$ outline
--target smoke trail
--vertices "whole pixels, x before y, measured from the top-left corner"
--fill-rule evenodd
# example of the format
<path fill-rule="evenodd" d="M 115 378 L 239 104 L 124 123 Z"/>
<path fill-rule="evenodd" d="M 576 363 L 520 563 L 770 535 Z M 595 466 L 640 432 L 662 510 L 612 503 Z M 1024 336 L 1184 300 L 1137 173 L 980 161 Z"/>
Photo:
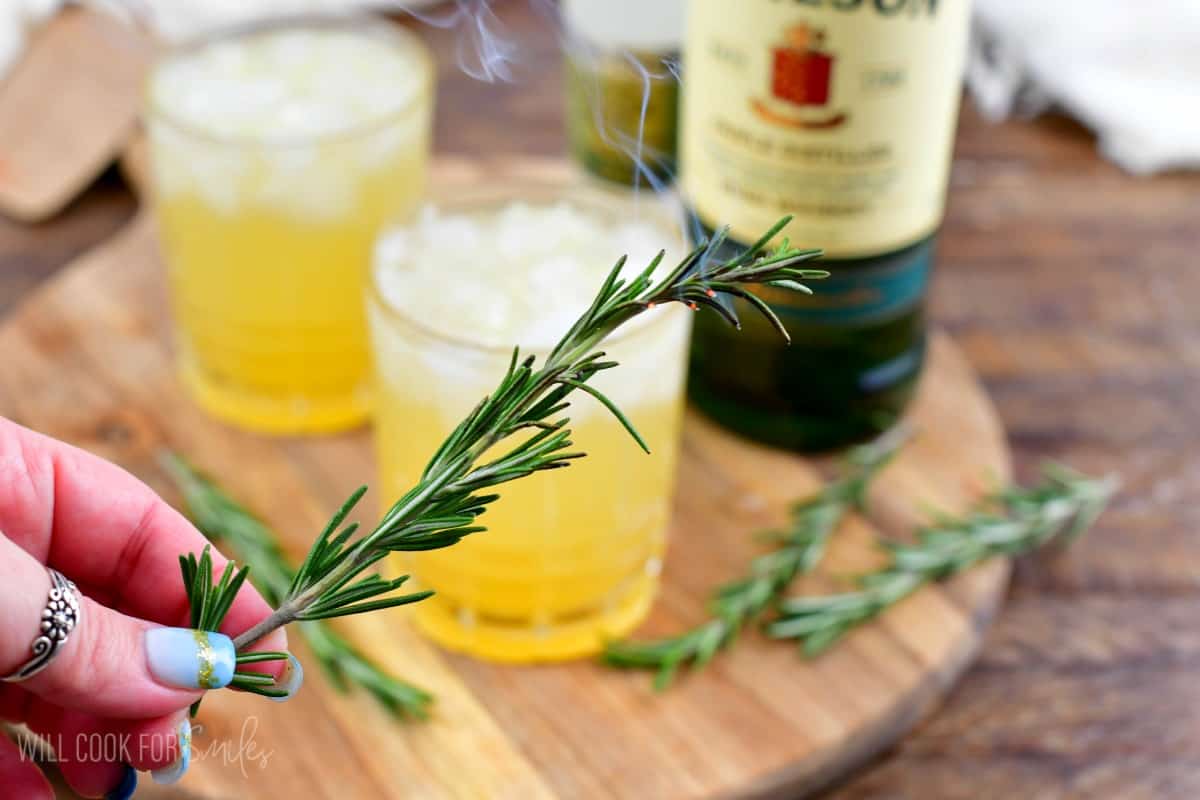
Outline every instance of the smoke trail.
<path fill-rule="evenodd" d="M 609 124 L 600 85 L 598 68 L 587 70 L 592 77 L 588 98 L 593 121 L 603 141 L 629 158 L 634 165 L 637 177 L 636 192 L 643 180 L 657 194 L 668 193 L 675 176 L 667 155 L 651 148 L 648 153 L 644 140 L 645 125 L 654 81 L 679 80 L 679 65 L 675 59 L 662 59 L 663 72 L 651 71 L 629 50 L 606 54 L 580 39 L 572 38 L 563 23 L 556 0 L 528 0 L 529 7 L 546 21 L 556 38 L 561 53 L 597 68 L 604 56 L 623 58 L 642 78 L 642 92 L 636 133 L 631 136 Z M 441 28 L 461 28 L 458 43 L 458 64 L 467 74 L 482 80 L 514 80 L 511 65 L 517 62 L 518 44 L 510 38 L 492 8 L 492 0 L 455 0 L 454 8 L 438 15 L 406 8 L 407 13 L 422 22 Z M 398 4 L 403 0 L 391 0 Z"/>
<path fill-rule="evenodd" d="M 635 171 L 634 191 L 638 193 L 643 182 L 657 194 L 669 193 L 674 176 L 670 155 L 648 146 L 645 141 L 645 126 L 655 81 L 674 80 L 669 71 L 652 71 L 631 51 L 622 51 L 615 57 L 629 65 L 642 83 L 636 122 L 632 134 L 621 130 L 618 126 L 610 123 L 612 115 L 605 105 L 605 99 L 601 84 L 601 74 L 604 59 L 614 58 L 613 54 L 602 53 L 582 42 L 570 40 L 564 36 L 563 46 L 569 56 L 585 67 L 584 72 L 589 77 L 586 94 L 594 128 L 603 142 L 612 147 L 631 161 Z"/>
<path fill-rule="evenodd" d="M 383 7 L 390 10 L 401 11 L 424 24 L 443 29 L 456 29 L 458 33 L 456 44 L 456 62 L 462 71 L 477 80 L 485 82 L 510 82 L 514 80 L 512 66 L 516 63 L 519 47 L 493 10 L 491 0 L 454 0 L 453 8 L 426 10 L 410 7 L 401 0 L 391 0 Z"/>
<path fill-rule="evenodd" d="M 684 204 L 680 203 L 673 189 L 677 176 L 674 157 L 645 143 L 646 124 L 655 82 L 672 81 L 682 86 L 682 71 L 679 57 L 672 55 L 661 57 L 656 63 L 648 64 L 632 50 L 606 51 L 577 37 L 572 37 L 558 17 L 554 5 L 546 0 L 530 0 L 531 4 L 552 18 L 560 48 L 567 57 L 589 67 L 586 71 L 590 77 L 586 93 L 594 128 L 603 142 L 629 159 L 634 168 L 634 192 L 638 194 L 645 185 L 657 196 L 669 198 L 680 205 L 687 233 L 693 242 L 705 239 L 703 226 L 694 212 Z M 641 91 L 637 120 L 632 133 L 624 131 L 610 122 L 614 115 L 606 108 L 601 83 L 602 61 L 615 58 L 622 60 L 641 80 Z M 701 260 L 701 269 L 706 269 L 714 256 L 710 247 Z"/>
<path fill-rule="evenodd" d="M 562 21 L 557 3 L 552 0 L 528 0 L 529 7 L 546 21 L 557 40 L 559 51 L 586 68 L 586 96 L 593 125 L 601 141 L 629 159 L 634 169 L 634 194 L 639 197 L 643 187 L 648 187 L 656 197 L 680 206 L 686 231 L 693 242 L 705 239 L 703 227 L 695 213 L 679 202 L 673 190 L 677 173 L 672 156 L 648 145 L 645 140 L 646 124 L 655 82 L 670 81 L 682 84 L 681 67 L 678 57 L 666 56 L 649 65 L 631 50 L 607 51 L 571 34 Z M 487 81 L 514 81 L 513 65 L 518 61 L 519 45 L 510 35 L 492 9 L 492 0 L 455 0 L 453 8 L 439 13 L 425 12 L 408 9 L 407 13 L 423 23 L 445 29 L 458 28 L 457 59 L 460 68 L 474 78 Z M 601 84 L 601 70 L 604 60 L 622 60 L 642 81 L 635 129 L 628 133 L 612 122 L 615 115 L 606 106 Z M 710 247 L 701 260 L 701 270 L 720 255 Z"/>

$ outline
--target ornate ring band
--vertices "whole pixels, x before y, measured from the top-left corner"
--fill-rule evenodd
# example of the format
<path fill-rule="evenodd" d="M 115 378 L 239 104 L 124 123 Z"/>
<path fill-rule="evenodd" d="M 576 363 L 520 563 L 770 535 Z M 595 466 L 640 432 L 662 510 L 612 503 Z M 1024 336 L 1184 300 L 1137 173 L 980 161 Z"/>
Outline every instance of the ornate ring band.
<path fill-rule="evenodd" d="M 31 645 L 32 657 L 11 674 L 0 677 L 1 682 L 21 682 L 33 676 L 49 665 L 61 647 L 66 644 L 70 634 L 81 619 L 82 609 L 80 595 L 74 583 L 56 570 L 48 567 L 51 583 L 46 606 L 43 611 L 38 635 Z"/>

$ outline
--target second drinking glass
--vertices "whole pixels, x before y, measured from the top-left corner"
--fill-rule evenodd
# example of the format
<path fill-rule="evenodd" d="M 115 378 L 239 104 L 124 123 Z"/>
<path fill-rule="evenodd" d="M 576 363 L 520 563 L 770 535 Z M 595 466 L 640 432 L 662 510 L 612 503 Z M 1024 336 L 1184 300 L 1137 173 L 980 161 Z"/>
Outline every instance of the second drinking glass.
<path fill-rule="evenodd" d="M 153 186 L 176 320 L 178 356 L 182 379 L 202 406 L 215 415 L 255 430 L 284 433 L 336 430 L 364 421 L 369 409 L 369 361 L 362 301 L 372 244 L 384 222 L 412 211 L 424 192 L 432 101 L 432 70 L 423 45 L 410 32 L 377 19 L 332 17 L 275 21 L 209 37 L 171 53 L 155 67 L 150 78 L 147 119 L 153 168 Z"/>

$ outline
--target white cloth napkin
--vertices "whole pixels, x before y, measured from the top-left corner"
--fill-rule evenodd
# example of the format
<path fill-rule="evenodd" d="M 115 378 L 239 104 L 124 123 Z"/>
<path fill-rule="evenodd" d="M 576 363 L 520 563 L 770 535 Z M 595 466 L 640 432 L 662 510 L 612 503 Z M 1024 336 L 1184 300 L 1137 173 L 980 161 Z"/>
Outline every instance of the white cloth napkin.
<path fill-rule="evenodd" d="M 1050 108 L 1061 108 L 1096 132 L 1102 154 L 1132 173 L 1146 174 L 1173 168 L 1200 167 L 1200 0 L 1156 0 L 1137 4 L 1124 0 L 975 0 L 975 24 L 966 80 L 977 105 L 987 117 L 1034 116 Z"/>

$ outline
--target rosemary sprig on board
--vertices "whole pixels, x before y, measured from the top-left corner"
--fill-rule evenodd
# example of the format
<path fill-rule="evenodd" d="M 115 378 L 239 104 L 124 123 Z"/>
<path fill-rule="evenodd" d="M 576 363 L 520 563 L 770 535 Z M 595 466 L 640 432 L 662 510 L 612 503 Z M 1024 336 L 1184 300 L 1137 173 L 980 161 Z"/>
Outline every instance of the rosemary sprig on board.
<path fill-rule="evenodd" d="M 768 634 L 774 638 L 799 640 L 806 656 L 822 653 L 848 631 L 895 604 L 927 582 L 943 580 L 995 555 L 1021 555 L 1056 541 L 1071 541 L 1086 529 L 1102 511 L 1116 488 L 1115 478 L 1093 479 L 1054 465 L 1045 469 L 1042 482 L 1031 488 L 1013 487 L 997 493 L 991 500 L 992 510 L 980 510 L 958 518 L 944 518 L 919 531 L 915 543 L 886 542 L 892 561 L 885 567 L 857 578 L 857 591 L 819 596 L 792 598 L 779 603 L 779 616 L 765 627 Z"/>
<path fill-rule="evenodd" d="M 603 654 L 604 661 L 612 666 L 656 670 L 654 685 L 657 690 L 667 689 L 681 666 L 690 663 L 693 668 L 703 667 L 718 651 L 733 643 L 742 627 L 757 618 L 783 595 L 798 576 L 812 571 L 823 557 L 829 539 L 849 511 L 863 505 L 870 481 L 894 455 L 907 436 L 907 431 L 899 429 L 873 443 L 855 448 L 848 453 L 843 475 L 813 495 L 792 506 L 790 522 L 786 530 L 770 533 L 769 538 L 776 543 L 775 549 L 754 559 L 744 577 L 718 587 L 709 601 L 710 619 L 685 633 L 652 641 L 623 640 L 610 643 Z"/>
<path fill-rule="evenodd" d="M 294 578 L 294 573 L 273 532 L 262 522 L 179 456 L 172 453 L 164 453 L 161 462 L 183 496 L 191 518 L 201 532 L 212 541 L 225 543 L 251 571 L 250 578 L 270 604 L 277 605 L 286 595 Z M 321 620 L 299 623 L 299 629 L 316 658 L 335 685 L 344 691 L 355 685 L 365 689 L 390 712 L 399 717 L 425 719 L 433 696 L 427 692 L 388 674 Z"/>
<path fill-rule="evenodd" d="M 356 524 L 342 525 L 366 489 L 356 491 L 331 519 L 294 575 L 274 614 L 233 639 L 239 651 L 276 629 L 297 620 L 313 620 L 354 614 L 420 601 L 429 593 L 394 594 L 408 576 L 389 581 L 372 572 L 360 577 L 391 552 L 437 549 L 455 544 L 464 537 L 483 530 L 476 521 L 499 496 L 488 489 L 537 472 L 565 467 L 584 454 L 571 449 L 567 398 L 580 390 L 607 406 L 643 449 L 649 449 L 623 413 L 600 391 L 588 383 L 596 374 L 619 366 L 597 349 L 601 341 L 622 325 L 657 305 L 679 301 L 695 310 L 706 305 L 737 327 L 739 319 L 722 298 L 741 297 L 766 317 L 786 339 L 788 333 L 768 306 L 745 287 L 760 284 L 808 292 L 802 280 L 826 277 L 827 273 L 798 266 L 819 256 L 821 251 L 792 249 L 786 242 L 774 251 L 767 246 L 791 219 L 785 217 L 743 253 L 724 261 L 714 262 L 726 232 L 695 249 L 661 279 L 653 276 L 664 256 L 662 252 L 642 271 L 630 279 L 621 277 L 626 259 L 620 258 L 590 305 L 539 366 L 533 356 L 522 358 L 517 348 L 496 390 L 477 405 L 434 453 L 417 484 L 393 504 L 369 533 L 358 536 Z M 485 454 L 511 440 L 502 454 L 485 460 Z"/>

